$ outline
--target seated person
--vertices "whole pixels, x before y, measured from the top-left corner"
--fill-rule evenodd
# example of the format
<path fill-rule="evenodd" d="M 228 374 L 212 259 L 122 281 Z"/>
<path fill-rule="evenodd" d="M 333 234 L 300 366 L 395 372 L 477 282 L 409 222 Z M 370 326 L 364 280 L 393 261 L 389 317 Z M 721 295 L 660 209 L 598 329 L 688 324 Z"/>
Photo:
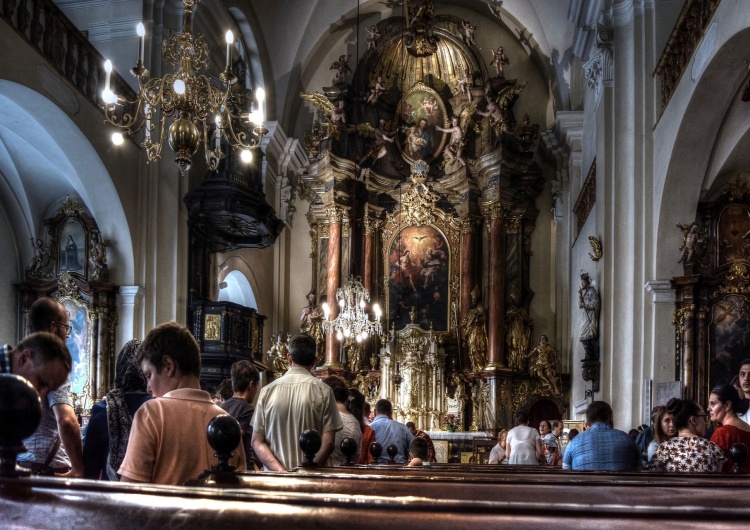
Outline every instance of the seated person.
<path fill-rule="evenodd" d="M 225 412 L 212 402 L 210 393 L 200 390 L 200 351 L 196 341 L 188 329 L 174 321 L 159 325 L 149 333 L 137 351 L 136 357 L 148 383 L 148 391 L 156 398 L 144 403 L 135 415 L 126 454 L 118 472 L 123 482 L 145 482 L 157 484 L 178 485 L 196 477 L 216 463 L 215 451 L 208 443 L 206 429 L 211 420 Z M 234 451 L 230 464 L 235 466 L 238 471 L 246 471 L 246 462 L 244 449 L 241 442 Z"/>
<path fill-rule="evenodd" d="M 409 454 L 410 460 L 406 467 L 413 467 L 425 465 L 429 465 L 428 459 L 428 446 L 427 442 L 424 438 L 414 437 L 410 443 L 409 450 Z"/>

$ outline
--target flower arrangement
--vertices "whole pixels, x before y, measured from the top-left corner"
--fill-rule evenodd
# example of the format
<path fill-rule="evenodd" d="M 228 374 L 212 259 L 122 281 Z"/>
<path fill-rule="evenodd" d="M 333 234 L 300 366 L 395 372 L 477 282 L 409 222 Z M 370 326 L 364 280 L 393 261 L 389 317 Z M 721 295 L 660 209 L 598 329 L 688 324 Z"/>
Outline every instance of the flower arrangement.
<path fill-rule="evenodd" d="M 444 419 L 443 423 L 447 431 L 452 432 L 456 431 L 460 425 L 460 419 L 454 414 L 447 414 Z"/>

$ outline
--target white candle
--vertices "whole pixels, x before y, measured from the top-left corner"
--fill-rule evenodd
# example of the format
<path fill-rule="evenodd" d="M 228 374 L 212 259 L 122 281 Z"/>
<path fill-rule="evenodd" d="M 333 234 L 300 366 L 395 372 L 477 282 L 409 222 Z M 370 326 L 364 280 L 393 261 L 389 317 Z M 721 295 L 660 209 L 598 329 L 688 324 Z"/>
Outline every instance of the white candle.
<path fill-rule="evenodd" d="M 146 129 L 145 134 L 147 139 L 151 138 L 150 137 L 150 127 L 151 123 L 150 118 L 148 118 L 150 107 L 148 103 L 146 103 L 144 107 L 144 113 L 147 117 L 146 120 Z"/>
<path fill-rule="evenodd" d="M 256 98 L 258 102 L 258 125 L 261 125 L 264 121 L 264 110 L 265 92 L 263 88 L 259 87 L 256 91 Z"/>
<path fill-rule="evenodd" d="M 226 41 L 227 45 L 226 56 L 226 66 L 228 70 L 230 68 L 231 56 L 231 47 L 233 43 L 233 34 L 231 30 L 228 30 L 226 34 Z"/>
<path fill-rule="evenodd" d="M 110 77 L 112 70 L 112 64 L 110 60 L 108 60 L 110 59 L 106 60 L 104 66 L 106 74 L 105 81 L 105 89 L 103 90 L 108 91 L 110 88 Z"/>
<path fill-rule="evenodd" d="M 215 150 L 219 150 L 220 146 L 221 130 L 220 126 L 221 124 L 221 120 L 218 114 L 215 118 L 215 122 L 216 126 L 214 137 L 215 137 Z"/>
<path fill-rule="evenodd" d="M 141 21 L 137 26 L 137 33 L 140 38 L 139 59 L 142 63 L 145 53 L 145 26 Z"/>

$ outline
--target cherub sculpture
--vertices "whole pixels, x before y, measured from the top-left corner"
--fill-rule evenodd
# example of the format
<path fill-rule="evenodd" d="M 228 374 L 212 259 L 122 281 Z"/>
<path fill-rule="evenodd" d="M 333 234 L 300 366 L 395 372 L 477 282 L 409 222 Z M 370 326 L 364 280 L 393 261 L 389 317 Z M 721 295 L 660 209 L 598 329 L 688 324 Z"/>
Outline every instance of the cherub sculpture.
<path fill-rule="evenodd" d="M 452 134 L 450 140 L 443 152 L 445 158 L 444 162 L 456 160 L 463 166 L 466 167 L 466 161 L 462 158 L 463 148 L 465 144 L 464 133 L 459 125 L 459 121 L 458 117 L 454 115 L 451 120 L 451 127 L 447 128 L 437 126 L 434 128 L 438 131 Z"/>
<path fill-rule="evenodd" d="M 349 56 L 341 55 L 338 60 L 333 63 L 330 68 L 332 70 L 336 70 L 337 72 L 333 82 L 335 85 L 340 84 L 346 84 L 348 79 L 348 74 L 352 72 L 348 64 L 348 59 L 352 56 L 349 53 Z"/>
<path fill-rule="evenodd" d="M 466 68 L 464 68 L 462 77 L 457 80 L 457 88 L 460 93 L 464 93 L 471 99 L 470 89 L 469 91 L 470 79 L 469 70 Z"/>
<path fill-rule="evenodd" d="M 699 232 L 699 228 L 697 223 L 694 222 L 689 225 L 677 224 L 677 227 L 681 229 L 683 233 L 683 242 L 679 249 L 681 253 L 678 263 L 690 264 L 693 260 L 697 244 L 701 242 Z"/>
<path fill-rule="evenodd" d="M 474 33 L 476 29 L 476 26 L 472 25 L 470 21 L 461 21 L 463 32 L 462 38 L 464 42 L 467 46 L 471 45 L 476 46 L 474 38 Z"/>
<path fill-rule="evenodd" d="M 35 275 L 42 267 L 44 259 L 44 255 L 48 253 L 48 249 L 44 247 L 44 242 L 40 239 L 31 237 L 31 240 L 33 248 L 33 256 L 26 271 L 29 275 Z"/>
<path fill-rule="evenodd" d="M 371 87 L 370 92 L 366 100 L 366 103 L 374 105 L 377 101 L 381 95 L 386 89 L 386 86 L 382 76 L 378 76 L 377 78 Z"/>
<path fill-rule="evenodd" d="M 386 155 L 387 151 L 387 143 L 394 143 L 394 138 L 395 130 L 388 129 L 389 122 L 387 122 L 383 119 L 380 119 L 378 129 L 374 128 L 371 124 L 366 122 L 359 124 L 354 128 L 359 135 L 368 138 L 374 138 L 375 142 L 368 152 L 356 163 L 361 164 L 369 159 L 375 161 Z"/>
<path fill-rule="evenodd" d="M 489 118 L 491 126 L 496 135 L 511 132 L 511 128 L 514 120 L 512 109 L 519 95 L 526 88 L 526 82 L 521 84 L 504 88 L 494 101 L 488 92 L 486 95 L 487 103 L 487 111 L 477 111 L 478 114 Z"/>
<path fill-rule="evenodd" d="M 500 77 L 504 77 L 504 65 L 509 65 L 509 59 L 505 56 L 503 46 L 498 47 L 496 51 L 493 51 L 493 59 L 491 63 L 495 68 L 498 76 Z"/>
<path fill-rule="evenodd" d="M 367 50 L 375 50 L 377 46 L 378 41 L 382 36 L 378 29 L 376 25 L 372 25 L 374 26 L 366 27 L 367 35 L 368 33 L 367 40 Z"/>

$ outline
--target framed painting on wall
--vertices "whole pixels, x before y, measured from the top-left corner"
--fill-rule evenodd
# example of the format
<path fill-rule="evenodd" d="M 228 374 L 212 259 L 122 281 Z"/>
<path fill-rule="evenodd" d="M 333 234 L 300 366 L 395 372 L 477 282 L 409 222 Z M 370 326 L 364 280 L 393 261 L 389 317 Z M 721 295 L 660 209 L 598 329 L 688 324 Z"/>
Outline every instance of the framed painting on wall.
<path fill-rule="evenodd" d="M 410 161 L 423 160 L 429 163 L 439 156 L 443 151 L 446 140 L 446 134 L 437 130 L 436 127 L 446 128 L 449 124 L 446 107 L 438 93 L 420 81 L 405 93 L 397 107 L 396 120 L 399 126 L 399 132 L 397 136 L 397 146 L 402 155 Z"/>

